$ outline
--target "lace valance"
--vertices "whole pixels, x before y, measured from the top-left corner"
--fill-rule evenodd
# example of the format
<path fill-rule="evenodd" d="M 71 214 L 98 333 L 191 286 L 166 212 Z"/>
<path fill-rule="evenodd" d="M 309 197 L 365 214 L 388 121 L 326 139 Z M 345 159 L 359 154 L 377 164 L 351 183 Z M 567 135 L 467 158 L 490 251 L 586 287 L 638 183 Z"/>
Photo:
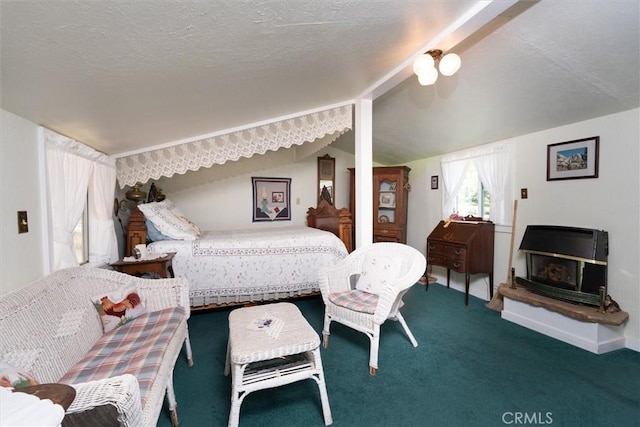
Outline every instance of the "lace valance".
<path fill-rule="evenodd" d="M 203 167 L 207 168 L 214 165 L 251 157 L 255 154 L 261 154 L 311 142 L 329 135 L 340 134 L 352 128 L 352 105 L 346 105 L 230 133 L 206 138 L 116 159 L 117 178 L 121 188 L 149 181 L 197 170 Z"/>
<path fill-rule="evenodd" d="M 43 135 L 47 150 L 64 152 L 75 155 L 100 164 L 113 168 L 115 167 L 115 161 L 110 157 L 66 136 L 62 135 L 43 127 Z"/>

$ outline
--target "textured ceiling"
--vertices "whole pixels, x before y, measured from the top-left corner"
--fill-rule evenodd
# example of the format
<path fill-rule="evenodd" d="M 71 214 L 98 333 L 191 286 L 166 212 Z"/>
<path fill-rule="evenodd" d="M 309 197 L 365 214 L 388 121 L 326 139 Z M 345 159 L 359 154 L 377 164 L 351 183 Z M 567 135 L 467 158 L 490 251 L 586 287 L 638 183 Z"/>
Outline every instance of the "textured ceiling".
<path fill-rule="evenodd" d="M 18 1 L 0 0 L 0 83 L 2 108 L 110 154 L 124 153 L 312 110 L 372 94 L 374 101 L 374 159 L 383 164 L 401 163 L 479 144 L 637 107 L 639 103 L 640 14 L 638 1 L 608 1 L 520 2 L 498 16 L 511 2 L 367 0 L 337 1 L 293 0 L 267 1 L 97 1 L 46 0 Z M 463 57 L 460 73 L 422 88 L 409 72 L 411 59 L 429 47 L 452 48 Z M 352 151 L 352 142 L 348 135 L 335 145 Z M 477 27 L 490 18 L 494 20 L 482 28 Z"/>
<path fill-rule="evenodd" d="M 640 105 L 640 1 L 601 2 L 565 1 L 543 1 L 530 7 L 473 43 L 461 43 L 455 50 L 461 55 L 463 63 L 459 72 L 451 77 L 440 77 L 434 86 L 421 87 L 415 78 L 409 78 L 374 102 L 374 143 L 376 159 L 381 162 L 400 163 L 589 119 L 635 108 Z"/>

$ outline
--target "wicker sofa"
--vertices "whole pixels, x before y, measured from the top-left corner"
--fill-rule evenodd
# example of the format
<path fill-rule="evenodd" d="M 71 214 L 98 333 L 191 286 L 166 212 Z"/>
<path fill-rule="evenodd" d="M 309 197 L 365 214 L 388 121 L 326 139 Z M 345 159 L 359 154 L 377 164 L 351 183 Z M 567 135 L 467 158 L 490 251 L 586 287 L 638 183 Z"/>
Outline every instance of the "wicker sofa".
<path fill-rule="evenodd" d="M 0 298 L 0 360 L 33 377 L 40 383 L 68 383 L 76 389 L 76 396 L 66 414 L 76 414 L 111 404 L 117 409 L 119 425 L 136 427 L 156 425 L 166 393 L 174 426 L 178 423 L 173 383 L 173 369 L 184 343 L 189 364 L 193 364 L 187 326 L 189 314 L 188 284 L 185 279 L 142 279 L 102 268 L 76 267 L 55 272 Z M 128 324 L 106 334 L 92 298 L 99 293 L 134 285 L 147 311 Z M 131 337 L 132 329 L 141 331 Z"/>

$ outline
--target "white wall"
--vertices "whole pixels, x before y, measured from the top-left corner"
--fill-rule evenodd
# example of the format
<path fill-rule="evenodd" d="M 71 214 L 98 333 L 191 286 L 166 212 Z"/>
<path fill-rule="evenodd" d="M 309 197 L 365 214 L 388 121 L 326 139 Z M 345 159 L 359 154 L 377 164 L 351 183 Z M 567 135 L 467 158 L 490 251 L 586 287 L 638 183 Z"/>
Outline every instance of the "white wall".
<path fill-rule="evenodd" d="M 517 250 L 527 224 L 564 225 L 607 230 L 609 234 L 608 292 L 629 314 L 629 320 L 624 327 L 627 347 L 640 352 L 640 282 L 639 278 L 640 252 L 640 109 L 620 113 L 505 140 L 515 150 L 514 196 L 519 198 L 520 188 L 528 188 L 529 199 L 518 201 L 515 235 L 514 264 L 516 275 L 522 275 L 525 268 L 525 260 Z M 430 190 L 430 176 L 438 175 L 442 186 L 439 156 L 410 163 L 412 190 L 409 198 L 408 243 L 424 252 L 427 235 L 444 216 L 441 210 L 442 189 Z M 546 182 L 546 153 L 548 144 L 585 138 L 600 135 L 599 175 L 598 179 L 584 179 Z M 496 232 L 494 273 L 496 286 L 506 280 L 510 241 L 509 229 L 500 229 Z M 488 300 L 487 280 L 484 275 L 472 276 L 471 294 Z M 452 272 L 452 286 L 462 291 L 464 283 L 464 275 Z M 446 269 L 433 266 L 433 273 L 443 284 L 446 280 Z"/>
<path fill-rule="evenodd" d="M 319 151 L 316 155 L 292 164 L 226 179 L 171 193 L 167 193 L 167 197 L 173 201 L 183 213 L 203 230 L 220 230 L 284 226 L 291 225 L 305 225 L 307 208 L 317 206 L 317 158 L 327 154 L 336 158 L 335 206 L 339 208 L 348 207 L 349 193 L 349 174 L 347 169 L 355 164 L 353 155 L 329 147 Z M 291 178 L 291 221 L 252 222 L 252 177 Z M 157 185 L 162 189 L 162 180 Z"/>
<path fill-rule="evenodd" d="M 0 279 L 0 294 L 5 294 L 43 276 L 45 271 L 44 251 L 43 208 L 41 202 L 40 148 L 38 136 L 38 125 L 4 110 L 0 110 L 0 222 L 1 226 Z M 17 211 L 27 211 L 29 223 L 29 233 L 18 234 L 17 223 Z"/>

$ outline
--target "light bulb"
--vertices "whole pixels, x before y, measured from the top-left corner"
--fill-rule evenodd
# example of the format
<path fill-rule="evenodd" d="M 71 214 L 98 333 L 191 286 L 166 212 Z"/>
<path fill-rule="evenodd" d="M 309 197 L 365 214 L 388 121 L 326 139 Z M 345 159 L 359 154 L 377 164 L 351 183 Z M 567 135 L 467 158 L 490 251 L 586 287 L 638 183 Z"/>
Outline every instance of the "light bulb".
<path fill-rule="evenodd" d="M 434 67 L 434 60 L 430 54 L 425 53 L 420 56 L 414 61 L 413 68 L 414 73 L 419 76 L 422 74 L 423 70 L 427 70 Z"/>
<path fill-rule="evenodd" d="M 451 76 L 457 72 L 460 68 L 461 64 L 461 58 L 457 54 L 453 53 L 448 53 L 440 60 L 439 65 L 439 69 L 441 73 L 445 76 Z"/>
<path fill-rule="evenodd" d="M 438 72 L 435 67 L 431 67 L 430 69 L 422 70 L 421 74 L 418 75 L 418 80 L 421 85 L 424 86 L 432 85 L 433 84 L 437 81 L 438 77 Z"/>

